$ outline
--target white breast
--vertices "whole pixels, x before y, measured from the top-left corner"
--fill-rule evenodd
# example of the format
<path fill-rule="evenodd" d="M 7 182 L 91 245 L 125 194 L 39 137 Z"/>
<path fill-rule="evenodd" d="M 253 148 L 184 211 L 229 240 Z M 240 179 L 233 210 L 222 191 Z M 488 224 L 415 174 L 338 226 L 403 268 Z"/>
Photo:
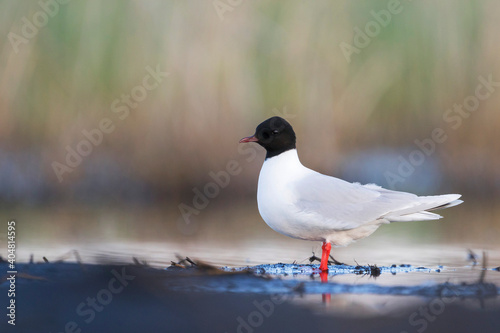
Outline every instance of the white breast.
<path fill-rule="evenodd" d="M 295 205 L 297 198 L 297 194 L 294 190 L 293 183 L 300 180 L 312 171 L 304 166 L 299 161 L 296 149 L 292 149 L 272 158 L 266 159 L 263 165 L 259 176 L 257 196 L 258 206 L 260 214 L 266 223 L 274 230 L 290 237 L 303 239 L 316 240 L 317 236 L 309 234 L 314 231 L 307 227 L 306 217 L 299 210 Z"/>

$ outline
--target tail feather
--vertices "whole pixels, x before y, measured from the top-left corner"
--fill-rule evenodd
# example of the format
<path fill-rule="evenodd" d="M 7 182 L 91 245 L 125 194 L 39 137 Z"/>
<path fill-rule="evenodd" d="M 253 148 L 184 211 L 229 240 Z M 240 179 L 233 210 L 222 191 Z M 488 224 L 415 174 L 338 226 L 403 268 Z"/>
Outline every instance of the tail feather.
<path fill-rule="evenodd" d="M 434 213 L 431 213 L 427 211 L 421 211 L 423 212 L 419 212 L 405 215 L 397 216 L 390 216 L 386 217 L 387 220 L 391 222 L 406 222 L 417 221 L 436 220 L 442 218 L 442 216 Z"/>
<path fill-rule="evenodd" d="M 440 219 L 443 216 L 429 212 L 429 211 L 447 208 L 461 204 L 463 201 L 458 199 L 462 196 L 458 194 L 450 194 L 446 195 L 430 196 L 417 197 L 413 205 L 400 210 L 394 211 L 389 213 L 384 216 L 385 219 L 391 222 L 398 222 L 430 220 Z"/>
<path fill-rule="evenodd" d="M 428 211 L 443 209 L 453 207 L 458 205 L 464 202 L 462 201 L 464 200 L 455 200 L 446 204 L 433 208 L 429 209 Z"/>

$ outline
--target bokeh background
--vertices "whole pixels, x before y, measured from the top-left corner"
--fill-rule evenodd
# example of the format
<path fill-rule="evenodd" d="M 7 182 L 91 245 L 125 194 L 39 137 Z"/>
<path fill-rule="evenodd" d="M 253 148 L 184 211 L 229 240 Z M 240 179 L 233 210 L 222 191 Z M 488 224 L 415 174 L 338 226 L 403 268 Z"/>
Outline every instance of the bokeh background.
<path fill-rule="evenodd" d="M 77 249 L 89 254 L 130 252 L 147 258 L 160 251 L 167 262 L 175 251 L 222 263 L 262 262 L 269 251 L 263 241 L 286 244 L 268 260 L 290 260 L 289 248 L 299 249 L 305 259 L 318 245 L 284 238 L 268 228 L 258 215 L 255 197 L 258 173 L 265 154 L 259 147 L 237 145 L 240 137 L 252 135 L 257 124 L 275 114 L 288 118 L 297 132 L 299 154 L 304 165 L 328 174 L 363 183 L 374 182 L 382 186 L 424 194 L 462 193 L 466 203 L 444 213 L 446 220 L 385 226 L 363 244 L 374 242 L 447 242 L 463 246 L 497 246 L 500 233 L 499 211 L 500 175 L 500 88 L 497 84 L 487 99 L 481 100 L 474 112 L 446 113 L 474 94 L 482 78 L 500 82 L 499 1 L 401 1 L 398 12 L 368 38 L 370 43 L 347 58 L 342 50 L 347 44 L 356 46 L 356 33 L 377 21 L 373 13 L 388 11 L 388 1 L 171 1 L 147 0 L 71 1 L 67 3 L 5 0 L 0 1 L 0 202 L 3 220 L 17 219 L 20 257 Z M 436 128 L 442 128 L 448 138 L 399 182 L 391 184 L 388 179 L 417 148 L 415 141 L 429 139 Z M 203 208 L 183 219 L 180 207 L 193 206 L 197 188 L 201 191 L 232 161 L 240 168 Z M 53 162 L 64 164 L 69 151 L 80 147 L 88 155 L 58 179 Z M 95 131 L 105 119 L 114 129 L 88 147 L 84 133 Z M 164 72 L 152 90 L 141 88 L 150 71 Z M 127 107 L 126 96 L 134 96 Z"/>

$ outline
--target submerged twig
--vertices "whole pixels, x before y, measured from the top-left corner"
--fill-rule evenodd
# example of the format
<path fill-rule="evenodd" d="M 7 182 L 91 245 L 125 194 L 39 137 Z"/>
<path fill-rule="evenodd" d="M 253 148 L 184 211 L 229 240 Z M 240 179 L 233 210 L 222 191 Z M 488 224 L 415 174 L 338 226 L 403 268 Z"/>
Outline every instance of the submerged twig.
<path fill-rule="evenodd" d="M 197 264 L 188 257 L 186 255 L 185 260 L 191 264 L 193 266 L 197 266 Z"/>
<path fill-rule="evenodd" d="M 374 277 L 375 278 L 381 275 L 381 270 L 376 264 L 374 265 L 368 265 L 370 269 L 370 277 Z"/>
<path fill-rule="evenodd" d="M 169 267 L 173 267 L 185 269 L 186 267 L 177 263 L 173 261 L 171 261 L 171 266 Z"/>
<path fill-rule="evenodd" d="M 483 251 L 482 269 L 478 283 L 482 284 L 484 281 L 487 269 L 487 256 L 485 251 Z"/>
<path fill-rule="evenodd" d="M 328 256 L 333 260 L 329 261 L 329 263 L 331 262 L 335 265 L 345 265 L 344 263 L 337 261 L 332 255 Z"/>
<path fill-rule="evenodd" d="M 476 254 L 470 249 L 468 249 L 468 255 L 467 259 L 468 261 L 472 261 L 474 267 L 475 266 L 476 266 L 478 262 L 478 258 L 477 254 Z"/>
<path fill-rule="evenodd" d="M 312 251 L 313 255 L 310 257 L 308 258 L 310 259 L 308 259 L 310 263 L 314 262 L 315 261 L 321 261 L 321 259 L 314 255 L 316 254 L 313 252 Z"/>
<path fill-rule="evenodd" d="M 188 257 L 183 258 L 178 254 L 176 253 L 175 255 L 178 260 L 178 264 L 187 266 L 186 265 L 186 261 L 188 263 L 192 266 L 196 266 L 196 263 Z"/>

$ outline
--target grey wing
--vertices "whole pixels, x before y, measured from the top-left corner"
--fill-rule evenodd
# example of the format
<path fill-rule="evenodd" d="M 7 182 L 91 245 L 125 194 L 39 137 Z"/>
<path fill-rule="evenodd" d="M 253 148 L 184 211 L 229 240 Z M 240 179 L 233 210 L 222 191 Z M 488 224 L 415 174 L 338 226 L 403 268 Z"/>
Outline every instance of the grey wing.
<path fill-rule="evenodd" d="M 295 196 L 296 200 L 295 205 L 305 214 L 334 226 L 338 230 L 344 230 L 356 228 L 364 224 L 380 219 L 385 215 L 395 211 L 409 208 L 418 202 L 418 196 L 409 193 L 385 190 L 375 185 L 363 185 L 356 183 L 350 183 L 337 178 L 324 175 L 313 171 L 311 174 L 294 183 Z"/>

